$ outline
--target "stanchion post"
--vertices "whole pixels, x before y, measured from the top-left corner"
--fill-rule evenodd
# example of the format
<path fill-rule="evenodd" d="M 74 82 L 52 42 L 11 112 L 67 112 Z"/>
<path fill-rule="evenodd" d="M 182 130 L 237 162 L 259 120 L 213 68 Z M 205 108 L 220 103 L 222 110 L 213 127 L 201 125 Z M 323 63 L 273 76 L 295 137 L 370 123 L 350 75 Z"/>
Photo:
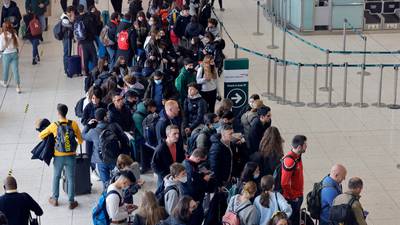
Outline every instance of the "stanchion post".
<path fill-rule="evenodd" d="M 352 106 L 352 104 L 347 102 L 347 88 L 348 68 L 348 64 L 346 61 L 344 64 L 344 75 L 343 98 L 343 102 L 338 103 L 338 105 L 344 107 L 348 107 Z"/>
<path fill-rule="evenodd" d="M 333 65 L 331 62 L 329 65 L 329 82 L 328 91 L 329 89 L 328 96 L 328 102 L 324 104 L 325 106 L 329 108 L 333 108 L 337 106 L 337 105 L 332 103 L 332 93 L 333 87 L 332 89 L 333 85 Z"/>
<path fill-rule="evenodd" d="M 259 29 L 260 25 L 259 27 L 260 21 L 260 1 L 257 1 L 257 9 L 256 18 L 257 16 L 256 21 L 256 32 L 253 33 L 253 35 L 259 36 L 264 34 L 260 32 Z"/>
<path fill-rule="evenodd" d="M 293 102 L 292 105 L 296 107 L 301 107 L 305 106 L 305 103 L 304 102 L 300 102 L 300 92 L 301 84 L 300 86 L 301 80 L 301 70 L 302 64 L 300 63 L 298 64 L 297 73 L 297 79 L 296 96 L 296 102 Z"/>
<path fill-rule="evenodd" d="M 353 104 L 356 106 L 361 108 L 368 107 L 368 104 L 366 103 L 364 103 L 364 87 L 365 75 L 364 71 L 365 73 L 365 64 L 362 65 L 361 75 L 360 73 L 361 78 L 360 83 L 360 102 Z"/>
<path fill-rule="evenodd" d="M 220 35 L 221 39 L 223 36 L 223 22 L 221 21 L 219 21 L 220 28 L 219 26 L 220 30 L 220 33 L 219 31 Z"/>
<path fill-rule="evenodd" d="M 362 64 L 365 65 L 366 63 L 366 58 L 367 42 L 367 38 L 364 34 L 363 38 L 364 44 L 363 52 L 364 51 L 363 55 L 363 59 Z M 360 74 L 362 74 L 366 76 L 370 75 L 371 74 L 364 69 L 366 68 L 362 68 L 362 70 L 356 74 L 362 75 Z"/>
<path fill-rule="evenodd" d="M 235 59 L 239 58 L 238 57 L 238 46 L 235 42 L 234 47 L 234 51 Z"/>
<path fill-rule="evenodd" d="M 275 45 L 275 33 L 276 17 L 275 12 L 273 12 L 272 15 L 273 19 L 272 17 L 271 24 L 271 45 L 268 45 L 267 48 L 270 49 L 275 49 L 279 48 L 279 47 Z"/>
<path fill-rule="evenodd" d="M 384 66 L 382 65 L 380 65 L 380 74 L 378 90 L 378 98 L 377 102 L 372 104 L 372 106 L 379 107 L 384 107 L 387 105 L 381 102 L 382 90 L 383 76 Z"/>
<path fill-rule="evenodd" d="M 314 68 L 314 73 L 313 90 L 313 102 L 307 104 L 308 107 L 316 108 L 321 107 L 321 104 L 317 103 L 317 81 L 318 71 L 318 67 L 315 63 Z"/>
<path fill-rule="evenodd" d="M 346 51 L 346 29 L 347 19 L 344 19 L 343 28 L 343 51 Z"/>
<path fill-rule="evenodd" d="M 285 105 L 290 104 L 290 101 L 286 100 L 286 85 L 287 81 L 286 83 L 287 71 L 287 62 L 285 61 L 283 61 L 283 68 L 282 85 L 282 99 L 277 102 L 278 104 Z"/>
<path fill-rule="evenodd" d="M 400 109 L 400 105 L 397 104 L 397 93 L 398 77 L 398 71 L 399 69 L 397 65 L 394 69 L 395 69 L 394 76 L 394 99 L 393 104 L 388 105 L 388 108 L 393 109 Z"/>
<path fill-rule="evenodd" d="M 272 94 L 270 90 L 271 82 L 271 55 L 268 55 L 267 58 L 268 58 L 267 67 L 267 92 L 265 92 L 261 94 L 264 97 L 268 97 L 272 95 L 270 94 Z"/>
<path fill-rule="evenodd" d="M 328 87 L 328 83 L 329 69 L 329 62 L 330 50 L 326 50 L 326 59 L 325 64 L 326 62 L 325 73 L 325 77 L 324 86 L 319 88 L 320 91 L 330 91 Z"/>
<path fill-rule="evenodd" d="M 280 97 L 277 96 L 277 70 L 278 62 L 278 58 L 273 58 L 274 63 L 273 76 L 274 80 L 273 85 L 273 92 L 271 96 L 269 96 L 269 100 L 273 101 L 277 101 L 280 100 Z"/>

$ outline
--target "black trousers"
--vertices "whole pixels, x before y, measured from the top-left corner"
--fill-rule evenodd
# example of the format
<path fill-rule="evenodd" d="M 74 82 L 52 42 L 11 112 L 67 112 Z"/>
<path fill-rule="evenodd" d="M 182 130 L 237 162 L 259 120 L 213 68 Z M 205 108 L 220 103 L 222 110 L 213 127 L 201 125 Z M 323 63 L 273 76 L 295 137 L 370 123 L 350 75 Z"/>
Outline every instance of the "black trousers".
<path fill-rule="evenodd" d="M 114 11 L 119 13 L 120 15 L 122 11 L 122 0 L 111 0 L 112 8 L 113 6 Z"/>
<path fill-rule="evenodd" d="M 205 92 L 201 91 L 200 93 L 203 98 L 208 104 L 208 112 L 210 113 L 214 113 L 215 111 L 215 106 L 217 94 L 217 90 L 214 90 Z"/>
<path fill-rule="evenodd" d="M 85 43 L 80 43 L 82 50 L 84 65 L 84 70 L 87 75 L 90 71 L 89 70 L 88 64 L 89 66 L 89 61 L 92 62 L 94 67 L 98 66 L 97 65 L 97 59 L 98 61 L 97 55 L 96 48 L 93 42 L 83 42 Z"/>
<path fill-rule="evenodd" d="M 218 1 L 220 8 L 223 8 L 222 0 L 218 0 Z M 211 3 L 212 8 L 214 5 L 214 1 L 216 0 L 212 0 Z"/>

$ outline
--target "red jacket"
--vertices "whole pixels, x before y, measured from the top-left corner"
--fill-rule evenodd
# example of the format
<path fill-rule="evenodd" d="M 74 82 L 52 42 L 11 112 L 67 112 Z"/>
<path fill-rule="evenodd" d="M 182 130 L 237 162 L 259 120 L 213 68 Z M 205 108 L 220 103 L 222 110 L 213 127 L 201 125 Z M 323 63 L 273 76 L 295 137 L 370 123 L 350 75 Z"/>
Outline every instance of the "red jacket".
<path fill-rule="evenodd" d="M 299 197 L 303 197 L 304 185 L 303 166 L 301 158 L 301 155 L 298 155 L 292 151 L 291 151 L 284 156 L 284 160 L 282 166 L 281 184 L 283 195 L 287 200 L 293 200 Z"/>

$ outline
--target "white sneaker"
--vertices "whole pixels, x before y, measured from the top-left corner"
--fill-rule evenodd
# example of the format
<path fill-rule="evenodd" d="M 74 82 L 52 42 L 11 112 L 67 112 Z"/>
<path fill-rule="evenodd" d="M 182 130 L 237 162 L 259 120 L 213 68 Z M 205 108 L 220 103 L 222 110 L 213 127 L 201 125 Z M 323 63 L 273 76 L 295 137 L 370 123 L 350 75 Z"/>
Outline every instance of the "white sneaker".
<path fill-rule="evenodd" d="M 5 88 L 7 88 L 7 87 L 6 83 L 2 80 L 0 80 L 0 85 Z"/>
<path fill-rule="evenodd" d="M 101 180 L 96 170 L 93 170 L 91 174 L 91 179 L 94 181 L 101 181 Z"/>
<path fill-rule="evenodd" d="M 16 88 L 16 91 L 19 95 L 21 92 L 21 87 L 18 85 Z"/>

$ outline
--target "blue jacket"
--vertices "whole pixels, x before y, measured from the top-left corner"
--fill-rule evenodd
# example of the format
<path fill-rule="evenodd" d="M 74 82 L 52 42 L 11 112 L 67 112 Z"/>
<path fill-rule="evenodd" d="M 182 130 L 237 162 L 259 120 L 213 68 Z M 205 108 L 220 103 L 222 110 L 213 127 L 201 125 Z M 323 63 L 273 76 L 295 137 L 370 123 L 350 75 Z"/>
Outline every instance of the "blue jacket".
<path fill-rule="evenodd" d="M 329 220 L 329 209 L 332 207 L 333 201 L 339 194 L 342 194 L 342 188 L 340 184 L 339 184 L 329 176 L 327 176 L 323 179 L 322 183 L 325 187 L 321 190 L 321 203 L 322 211 L 320 217 L 321 221 L 328 222 Z"/>
<path fill-rule="evenodd" d="M 166 137 L 166 127 L 171 124 L 176 125 L 180 128 L 181 128 L 181 120 L 180 116 L 178 116 L 172 119 L 169 119 L 164 109 L 159 113 L 159 115 L 160 117 L 156 125 L 156 133 L 158 141 L 159 144 L 163 142 L 163 141 Z"/>

